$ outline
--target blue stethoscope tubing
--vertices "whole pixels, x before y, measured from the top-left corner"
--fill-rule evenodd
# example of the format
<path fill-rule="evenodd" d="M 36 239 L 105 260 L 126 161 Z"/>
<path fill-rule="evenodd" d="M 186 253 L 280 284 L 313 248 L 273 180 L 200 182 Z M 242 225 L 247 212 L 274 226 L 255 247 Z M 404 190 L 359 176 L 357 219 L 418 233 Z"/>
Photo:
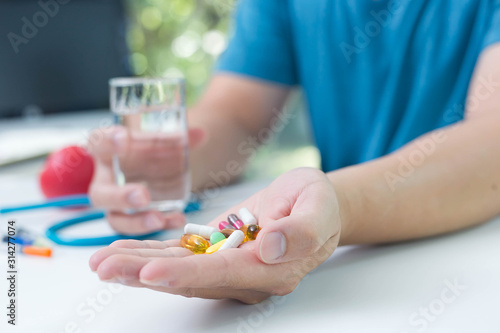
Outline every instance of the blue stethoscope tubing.
<path fill-rule="evenodd" d="M 105 211 L 95 210 L 89 211 L 72 218 L 66 219 L 56 223 L 47 229 L 45 236 L 55 243 L 60 245 L 71 246 L 99 246 L 108 245 L 117 240 L 124 239 L 136 239 L 140 240 L 154 237 L 162 232 L 157 232 L 139 235 L 123 235 L 119 234 L 86 238 L 76 238 L 59 236 L 59 232 L 72 226 L 91 221 L 101 219 L 105 217 Z M 64 207 L 68 208 L 91 207 L 90 199 L 85 195 L 77 195 L 73 196 L 68 196 L 47 201 L 42 203 L 12 207 L 0 208 L 0 214 L 5 214 L 13 212 L 30 210 L 54 207 Z M 190 201 L 185 209 L 185 213 L 195 212 L 201 209 L 201 205 L 199 201 Z"/>
<path fill-rule="evenodd" d="M 91 205 L 90 201 L 88 196 L 84 195 L 75 195 L 69 196 L 62 197 L 55 199 L 49 200 L 41 203 L 19 206 L 0 208 L 0 214 L 5 214 L 13 212 L 30 210 L 47 208 L 54 207 L 64 207 L 68 208 L 75 207 L 90 207 Z"/>

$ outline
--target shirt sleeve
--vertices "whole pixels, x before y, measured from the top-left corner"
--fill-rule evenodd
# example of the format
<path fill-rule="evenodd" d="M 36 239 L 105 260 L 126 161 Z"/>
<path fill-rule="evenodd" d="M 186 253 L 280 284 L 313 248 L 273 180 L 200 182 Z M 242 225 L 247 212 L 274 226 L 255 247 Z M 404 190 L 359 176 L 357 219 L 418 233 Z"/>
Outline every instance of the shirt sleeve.
<path fill-rule="evenodd" d="M 483 49 L 495 43 L 500 42 L 500 0 L 494 0 L 491 22 L 490 22 L 483 44 Z"/>
<path fill-rule="evenodd" d="M 297 85 L 297 79 L 292 37 L 290 25 L 288 5 L 287 0 L 240 0 L 235 13 L 234 30 L 227 49 L 221 56 L 216 67 L 216 72 L 231 72 L 290 86 Z"/>

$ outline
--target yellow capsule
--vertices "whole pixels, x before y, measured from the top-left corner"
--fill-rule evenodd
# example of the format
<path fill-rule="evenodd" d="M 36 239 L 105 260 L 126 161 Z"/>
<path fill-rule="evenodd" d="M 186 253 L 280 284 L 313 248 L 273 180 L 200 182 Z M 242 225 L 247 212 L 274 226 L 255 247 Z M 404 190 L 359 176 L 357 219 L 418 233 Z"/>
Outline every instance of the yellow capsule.
<path fill-rule="evenodd" d="M 247 235 L 247 229 L 249 225 L 245 225 L 240 229 L 245 235 L 245 239 L 244 237 L 243 243 L 248 242 L 249 240 L 248 236 Z"/>
<path fill-rule="evenodd" d="M 182 236 L 181 241 L 181 246 L 192 251 L 195 254 L 201 254 L 205 253 L 209 246 L 210 245 L 208 241 L 202 237 L 197 235 L 187 234 L 186 234 Z"/>
<path fill-rule="evenodd" d="M 208 248 L 205 253 L 207 254 L 211 254 L 218 251 L 221 246 L 223 245 L 226 240 L 227 239 L 224 239 L 213 245 Z"/>
<path fill-rule="evenodd" d="M 244 225 L 240 230 L 244 232 L 245 236 L 245 241 L 252 241 L 256 239 L 258 234 L 261 229 L 258 225 L 252 224 L 248 224 L 250 225 Z"/>

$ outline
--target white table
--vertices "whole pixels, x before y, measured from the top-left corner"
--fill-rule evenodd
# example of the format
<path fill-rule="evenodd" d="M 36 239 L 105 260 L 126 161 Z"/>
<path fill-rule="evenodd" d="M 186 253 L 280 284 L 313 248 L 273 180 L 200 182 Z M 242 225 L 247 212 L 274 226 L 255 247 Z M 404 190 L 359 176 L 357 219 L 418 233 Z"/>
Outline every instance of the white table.
<path fill-rule="evenodd" d="M 500 321 L 498 313 L 500 306 L 500 219 L 479 227 L 442 237 L 397 245 L 373 247 L 349 247 L 338 249 L 332 257 L 304 280 L 292 295 L 274 298 L 254 307 L 231 301 L 217 301 L 185 298 L 143 289 L 130 288 L 100 282 L 88 267 L 88 259 L 98 248 L 54 247 L 54 255 L 51 259 L 18 255 L 19 272 L 18 325 L 15 329 L 5 323 L 7 279 L 0 278 L 1 332 L 34 332 L 38 333 L 85 332 L 289 332 L 381 332 L 385 333 L 420 332 L 500 332 Z M 0 201 L 1 205 L 21 203 L 42 199 L 33 176 L 10 176 L 0 175 Z M 190 222 L 205 223 L 221 211 L 262 187 L 265 183 L 239 185 L 223 190 L 202 213 L 189 217 Z M 75 213 L 55 210 L 47 210 L 9 215 L 17 220 L 17 225 L 41 232 L 54 221 Z M 110 231 L 104 223 L 94 223 L 70 232 L 88 233 Z M 6 260 L 5 247 L 2 245 L 1 266 L 5 272 Z M 177 237 L 181 234 L 180 230 L 167 233 L 166 237 Z M 0 216 L 3 233 L 7 217 Z M 456 282 L 467 289 L 449 287 Z M 428 310 L 427 320 L 419 311 Z"/>
<path fill-rule="evenodd" d="M 5 119 L 0 119 L 0 174 L 4 169 L 11 173 L 20 173 L 24 172 L 29 164 L 26 163 L 4 166 L 14 162 L 39 157 L 66 146 L 74 144 L 85 144 L 90 136 L 91 129 L 101 127 L 108 127 L 113 124 L 111 112 L 104 110 L 90 110 L 74 113 L 66 113 L 36 117 Z"/>

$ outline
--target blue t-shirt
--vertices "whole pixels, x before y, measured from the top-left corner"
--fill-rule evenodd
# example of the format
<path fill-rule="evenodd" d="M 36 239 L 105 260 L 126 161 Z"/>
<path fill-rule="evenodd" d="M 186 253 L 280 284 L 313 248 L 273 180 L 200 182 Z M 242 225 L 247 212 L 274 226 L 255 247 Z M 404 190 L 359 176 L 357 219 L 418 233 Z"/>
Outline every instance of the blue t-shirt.
<path fill-rule="evenodd" d="M 250 0 L 240 0 L 236 13 L 234 35 L 225 53 L 221 56 L 217 69 L 289 86 L 300 85 L 305 92 L 316 142 L 322 157 L 322 167 L 326 171 L 370 160 L 389 153 L 425 133 L 462 119 L 469 84 L 478 57 L 483 49 L 492 44 L 500 41 L 500 0 Z"/>

